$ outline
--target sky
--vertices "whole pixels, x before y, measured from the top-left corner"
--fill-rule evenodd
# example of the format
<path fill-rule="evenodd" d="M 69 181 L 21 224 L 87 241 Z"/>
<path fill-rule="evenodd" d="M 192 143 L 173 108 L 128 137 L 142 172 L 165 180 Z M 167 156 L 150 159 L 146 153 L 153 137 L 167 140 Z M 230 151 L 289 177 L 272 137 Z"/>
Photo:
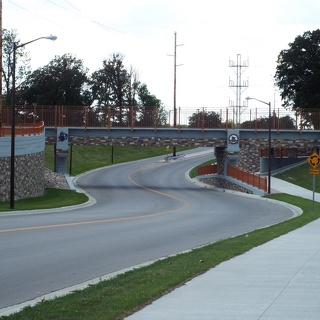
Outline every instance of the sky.
<path fill-rule="evenodd" d="M 74 54 L 92 73 L 102 67 L 102 62 L 116 52 L 124 55 L 124 64 L 128 69 L 133 67 L 139 75 L 140 82 L 145 83 L 151 93 L 163 102 L 167 109 L 172 109 L 174 102 L 174 69 L 176 69 L 176 106 L 188 110 L 225 108 L 236 104 L 236 88 L 230 88 L 231 83 L 237 84 L 237 68 L 229 66 L 238 64 L 245 65 L 240 70 L 241 84 L 247 85 L 240 90 L 241 105 L 245 106 L 247 95 L 269 103 L 277 108 L 281 108 L 281 100 L 273 79 L 280 51 L 288 48 L 288 44 L 294 41 L 296 36 L 319 28 L 320 16 L 320 0 L 234 0 L 224 1 L 200 0 L 196 1 L 184 0 L 38 0 L 2 0 L 2 27 L 6 29 L 16 29 L 21 43 L 52 34 L 57 36 L 57 41 L 40 40 L 26 46 L 25 50 L 29 53 L 32 68 L 36 69 L 45 65 L 55 57 L 68 53 Z M 249 104 L 256 107 L 259 102 L 250 99 Z M 174 63 L 174 52 L 176 48 L 176 67 Z"/>

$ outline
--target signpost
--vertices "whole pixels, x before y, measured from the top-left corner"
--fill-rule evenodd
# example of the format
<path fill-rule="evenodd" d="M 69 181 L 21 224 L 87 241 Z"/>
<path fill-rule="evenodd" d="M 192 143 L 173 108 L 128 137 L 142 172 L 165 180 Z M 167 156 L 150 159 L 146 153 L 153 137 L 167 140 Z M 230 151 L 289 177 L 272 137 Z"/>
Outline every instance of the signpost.
<path fill-rule="evenodd" d="M 170 147 L 168 144 L 166 147 L 167 156 L 166 159 L 167 162 L 169 160 L 169 156 L 168 155 L 170 151 Z"/>
<path fill-rule="evenodd" d="M 307 161 L 313 168 L 314 169 L 310 169 L 309 173 L 313 175 L 313 210 L 314 212 L 314 207 L 315 189 L 315 175 L 318 174 L 319 174 L 320 170 L 316 169 L 320 164 L 320 157 L 318 153 L 317 152 L 313 152 L 307 159 Z"/>

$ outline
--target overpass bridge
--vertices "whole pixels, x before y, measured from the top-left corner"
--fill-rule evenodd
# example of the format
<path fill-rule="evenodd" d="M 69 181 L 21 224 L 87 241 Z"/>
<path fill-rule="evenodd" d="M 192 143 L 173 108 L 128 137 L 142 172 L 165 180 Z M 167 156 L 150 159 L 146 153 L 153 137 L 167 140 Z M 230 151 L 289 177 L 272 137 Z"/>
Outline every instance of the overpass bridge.
<path fill-rule="evenodd" d="M 233 128 L 233 116 L 228 109 L 224 110 L 220 109 L 214 111 L 202 110 L 183 112 L 179 109 L 178 120 L 176 124 L 172 125 L 169 111 L 169 121 L 163 121 L 158 113 L 158 107 L 147 107 L 143 109 L 135 107 L 109 107 L 98 109 L 91 109 L 87 107 L 39 106 L 16 106 L 16 119 L 17 125 L 44 122 L 45 126 L 45 143 L 56 144 L 56 160 L 62 172 L 67 172 L 69 144 L 76 145 L 121 145 L 157 146 L 162 147 L 169 146 L 214 147 L 218 165 L 218 173 L 224 174 L 228 163 L 236 163 L 237 167 L 252 172 L 265 172 L 266 166 L 266 160 L 272 156 L 272 164 L 274 168 L 286 162 L 295 161 L 301 156 L 309 156 L 314 150 L 319 151 L 320 141 L 320 114 L 319 109 L 296 112 L 291 114 L 284 110 L 273 111 L 272 116 L 265 109 L 259 108 L 242 114 L 243 120 L 239 128 Z M 10 108 L 3 107 L 2 114 L 3 123 L 0 127 L 0 137 L 4 137 L 8 146 L 8 135 L 10 135 Z M 24 133 L 15 130 L 20 135 L 19 144 L 25 155 L 28 148 L 23 142 Z"/>
<path fill-rule="evenodd" d="M 262 172 L 266 172 L 268 156 L 270 151 L 273 157 L 272 164 L 273 169 L 299 161 L 299 157 L 309 155 L 315 150 L 319 150 L 320 144 L 320 130 L 273 130 L 259 129 L 261 130 L 247 129 L 217 129 L 175 128 L 136 128 L 133 130 L 130 128 L 112 128 L 108 130 L 104 128 L 87 127 L 86 129 L 77 127 L 45 127 L 46 144 L 56 144 L 57 154 L 57 164 L 66 170 L 68 160 L 67 156 L 69 144 L 78 145 L 148 146 L 171 147 L 179 146 L 202 147 L 215 147 L 219 171 L 222 174 L 226 169 L 226 162 L 237 162 L 237 166 L 245 170 L 252 172 L 258 171 Z M 67 140 L 61 139 L 62 136 L 67 137 Z M 269 144 L 272 146 L 269 152 Z"/>
<path fill-rule="evenodd" d="M 255 108 L 246 110 L 241 115 L 241 123 L 239 128 L 234 129 L 235 115 L 230 108 L 216 109 L 176 110 L 175 123 L 171 122 L 172 110 L 167 111 L 166 119 L 157 106 L 138 107 L 134 106 L 120 106 L 99 108 L 60 106 L 16 106 L 16 122 L 36 122 L 43 121 L 45 125 L 46 144 L 57 144 L 57 157 L 62 164 L 67 160 L 66 152 L 69 144 L 78 145 L 108 145 L 171 146 L 212 147 L 223 150 L 229 154 L 239 153 L 237 164 L 240 168 L 253 172 L 260 169 L 260 157 L 265 158 L 270 152 L 274 156 L 293 158 L 303 154 L 307 155 L 320 147 L 320 109 L 309 109 L 292 112 L 282 109 L 273 109 L 271 114 L 268 108 Z M 3 107 L 3 121 L 10 122 L 10 108 Z M 67 139 L 60 137 L 61 132 Z"/>

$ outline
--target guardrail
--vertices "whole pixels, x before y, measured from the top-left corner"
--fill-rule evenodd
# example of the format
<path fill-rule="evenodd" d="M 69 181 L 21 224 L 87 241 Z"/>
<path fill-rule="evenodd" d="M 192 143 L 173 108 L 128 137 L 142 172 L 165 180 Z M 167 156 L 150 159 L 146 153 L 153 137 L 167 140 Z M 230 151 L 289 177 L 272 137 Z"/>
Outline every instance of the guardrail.
<path fill-rule="evenodd" d="M 20 123 L 15 126 L 15 135 L 18 136 L 18 135 L 23 136 L 28 135 L 28 136 L 40 134 L 44 132 L 44 122 L 42 121 L 38 123 Z M 0 136 L 10 136 L 11 134 L 11 124 L 6 124 L 5 122 L 0 128 Z"/>
<path fill-rule="evenodd" d="M 259 108 L 244 110 L 241 114 L 241 124 L 235 124 L 235 113 L 232 108 L 218 109 L 176 109 L 176 125 L 173 124 L 173 110 L 161 110 L 156 106 L 148 106 L 144 107 L 130 106 L 111 106 L 100 108 L 94 108 L 83 106 L 33 106 L 16 106 L 16 123 L 30 123 L 44 121 L 46 126 L 55 127 L 82 127 L 86 130 L 90 127 L 103 127 L 109 130 L 113 127 L 139 128 L 144 127 L 157 129 L 163 127 L 176 127 L 178 130 L 185 127 L 202 129 L 203 131 L 207 128 L 219 128 L 225 129 L 237 127 L 241 129 L 252 129 L 256 130 L 269 128 L 269 111 L 265 108 Z M 279 131 L 286 130 L 320 129 L 320 108 L 316 109 L 300 109 L 296 111 L 288 111 L 282 108 L 272 109 L 271 124 L 271 129 Z M 10 107 L 3 106 L 2 111 L 2 121 L 10 124 Z"/>

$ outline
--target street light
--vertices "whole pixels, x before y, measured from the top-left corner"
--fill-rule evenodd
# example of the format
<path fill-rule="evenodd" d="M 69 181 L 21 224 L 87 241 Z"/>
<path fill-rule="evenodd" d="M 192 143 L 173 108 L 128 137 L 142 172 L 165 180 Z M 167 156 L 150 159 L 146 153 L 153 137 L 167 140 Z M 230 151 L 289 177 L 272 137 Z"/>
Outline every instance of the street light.
<path fill-rule="evenodd" d="M 269 148 L 268 146 L 269 151 L 268 156 L 268 194 L 272 193 L 271 192 L 271 102 L 265 102 L 261 100 L 255 98 L 249 97 L 247 97 L 246 100 L 255 100 L 260 102 L 269 106 L 269 113 L 268 136 L 268 140 Z"/>
<path fill-rule="evenodd" d="M 25 43 L 21 44 L 13 43 L 13 52 L 12 75 L 12 89 L 11 122 L 11 152 L 10 175 L 10 209 L 14 209 L 15 184 L 15 79 L 16 57 L 16 50 L 21 47 L 23 47 L 31 43 L 41 39 L 56 40 L 58 37 L 51 35 L 44 37 L 40 37 Z"/>

